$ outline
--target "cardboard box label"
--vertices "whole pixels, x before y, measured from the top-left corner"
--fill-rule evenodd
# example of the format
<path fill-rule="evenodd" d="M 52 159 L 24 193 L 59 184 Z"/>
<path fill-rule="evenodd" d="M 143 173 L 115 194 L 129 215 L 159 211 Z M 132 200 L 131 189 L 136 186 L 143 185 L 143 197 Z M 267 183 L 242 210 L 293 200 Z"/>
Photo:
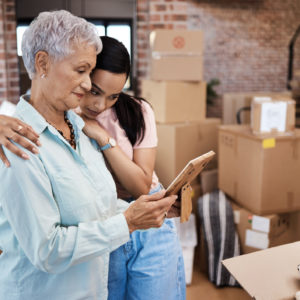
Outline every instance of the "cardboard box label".
<path fill-rule="evenodd" d="M 248 229 L 246 231 L 246 235 L 245 242 L 246 246 L 247 246 L 259 249 L 267 249 L 269 246 L 269 241 L 268 234 L 266 233 L 258 232 Z"/>
<path fill-rule="evenodd" d="M 177 37 L 176 35 L 173 39 L 172 43 L 175 48 L 179 49 L 184 48 L 186 41 L 185 43 L 185 38 L 183 36 L 179 35 Z"/>
<path fill-rule="evenodd" d="M 253 215 L 252 220 L 252 229 L 255 230 L 267 233 L 271 232 L 270 231 L 270 219 L 263 217 L 255 215 Z"/>
<path fill-rule="evenodd" d="M 263 149 L 273 148 L 277 145 L 276 144 L 275 138 L 268 138 L 270 139 L 265 139 L 262 141 L 262 145 Z"/>
<path fill-rule="evenodd" d="M 279 132 L 285 132 L 286 128 L 287 103 L 288 102 L 279 101 L 277 102 L 270 102 L 262 103 L 261 112 L 261 118 L 260 131 L 263 132 L 271 132 L 272 130 L 276 130 Z"/>

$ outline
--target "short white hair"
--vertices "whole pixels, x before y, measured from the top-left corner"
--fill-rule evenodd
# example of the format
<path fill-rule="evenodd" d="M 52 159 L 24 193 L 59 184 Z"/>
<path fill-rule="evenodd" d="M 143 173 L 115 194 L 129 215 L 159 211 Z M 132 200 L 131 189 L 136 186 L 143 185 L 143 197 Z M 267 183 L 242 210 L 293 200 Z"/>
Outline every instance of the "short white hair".
<path fill-rule="evenodd" d="M 54 61 L 60 60 L 69 55 L 73 52 L 72 46 L 76 43 L 86 43 L 89 45 L 94 46 L 97 54 L 102 50 L 102 43 L 100 38 L 97 34 L 96 27 L 82 18 L 75 16 L 69 12 L 64 10 L 57 10 L 59 11 L 45 12 L 40 13 L 31 23 L 24 33 L 22 40 L 22 55 L 24 63 L 30 79 L 34 78 L 36 72 L 35 67 L 35 56 L 38 51 L 46 51 Z"/>

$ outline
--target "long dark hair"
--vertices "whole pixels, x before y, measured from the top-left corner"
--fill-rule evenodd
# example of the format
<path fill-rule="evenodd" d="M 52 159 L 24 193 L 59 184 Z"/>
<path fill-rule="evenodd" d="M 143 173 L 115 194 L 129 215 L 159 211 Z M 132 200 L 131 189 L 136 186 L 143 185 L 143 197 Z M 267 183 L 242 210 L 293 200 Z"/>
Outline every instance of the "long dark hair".
<path fill-rule="evenodd" d="M 145 101 L 145 99 L 133 97 L 125 93 L 121 92 L 118 99 L 112 108 L 114 109 L 117 117 L 121 126 L 124 130 L 131 144 L 134 145 L 137 141 L 141 142 L 143 140 L 145 132 L 145 123 L 141 105 L 141 101 Z M 111 72 L 117 74 L 122 74 L 126 73 L 127 79 L 130 72 L 130 57 L 126 47 L 122 43 L 115 39 L 107 36 L 101 36 L 103 47 L 101 53 L 97 55 L 97 60 L 95 69 L 99 69 Z"/>

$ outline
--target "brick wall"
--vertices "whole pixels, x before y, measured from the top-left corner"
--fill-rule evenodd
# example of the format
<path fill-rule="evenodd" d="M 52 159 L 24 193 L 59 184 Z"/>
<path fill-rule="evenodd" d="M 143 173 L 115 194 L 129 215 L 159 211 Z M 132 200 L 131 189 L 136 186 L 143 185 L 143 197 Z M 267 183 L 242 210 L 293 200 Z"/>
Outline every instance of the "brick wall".
<path fill-rule="evenodd" d="M 17 55 L 16 31 L 15 8 L 15 2 L 12 0 L 0 0 L 0 71 L 0 102 L 7 100 L 13 102 L 17 102 L 19 98 L 19 75 Z"/>
<path fill-rule="evenodd" d="M 142 78 L 148 76 L 149 56 L 148 39 L 149 31 L 156 28 L 177 28 L 200 29 L 204 31 L 205 38 L 204 53 L 204 76 L 206 81 L 216 77 L 222 82 L 218 89 L 218 93 L 241 91 L 280 91 L 286 88 L 288 57 L 288 45 L 291 38 L 296 29 L 300 24 L 300 1 L 290 0 L 203 0 L 199 1 L 161 0 L 138 0 L 138 76 Z M 295 54 L 294 69 L 300 69 L 300 36 L 295 45 Z"/>
<path fill-rule="evenodd" d="M 147 77 L 149 72 L 149 61 L 150 57 L 149 44 L 149 35 L 150 31 L 160 28 L 175 29 L 187 29 L 187 19 L 188 5 L 186 1 L 174 0 L 154 0 L 150 1 L 146 0 L 137 0 L 137 73 L 138 79 Z"/>

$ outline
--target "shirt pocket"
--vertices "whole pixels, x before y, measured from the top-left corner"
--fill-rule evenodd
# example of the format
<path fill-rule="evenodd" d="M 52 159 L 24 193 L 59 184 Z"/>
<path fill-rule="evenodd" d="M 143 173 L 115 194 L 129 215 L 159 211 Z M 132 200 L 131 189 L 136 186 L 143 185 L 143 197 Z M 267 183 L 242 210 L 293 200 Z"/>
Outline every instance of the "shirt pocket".
<path fill-rule="evenodd" d="M 96 207 L 97 193 L 94 188 L 87 179 L 82 176 L 76 176 L 76 174 L 69 174 L 65 172 L 56 175 L 54 180 L 53 189 L 54 196 L 60 211 L 61 218 L 63 223 L 69 224 L 93 220 L 99 217 L 99 212 Z"/>

